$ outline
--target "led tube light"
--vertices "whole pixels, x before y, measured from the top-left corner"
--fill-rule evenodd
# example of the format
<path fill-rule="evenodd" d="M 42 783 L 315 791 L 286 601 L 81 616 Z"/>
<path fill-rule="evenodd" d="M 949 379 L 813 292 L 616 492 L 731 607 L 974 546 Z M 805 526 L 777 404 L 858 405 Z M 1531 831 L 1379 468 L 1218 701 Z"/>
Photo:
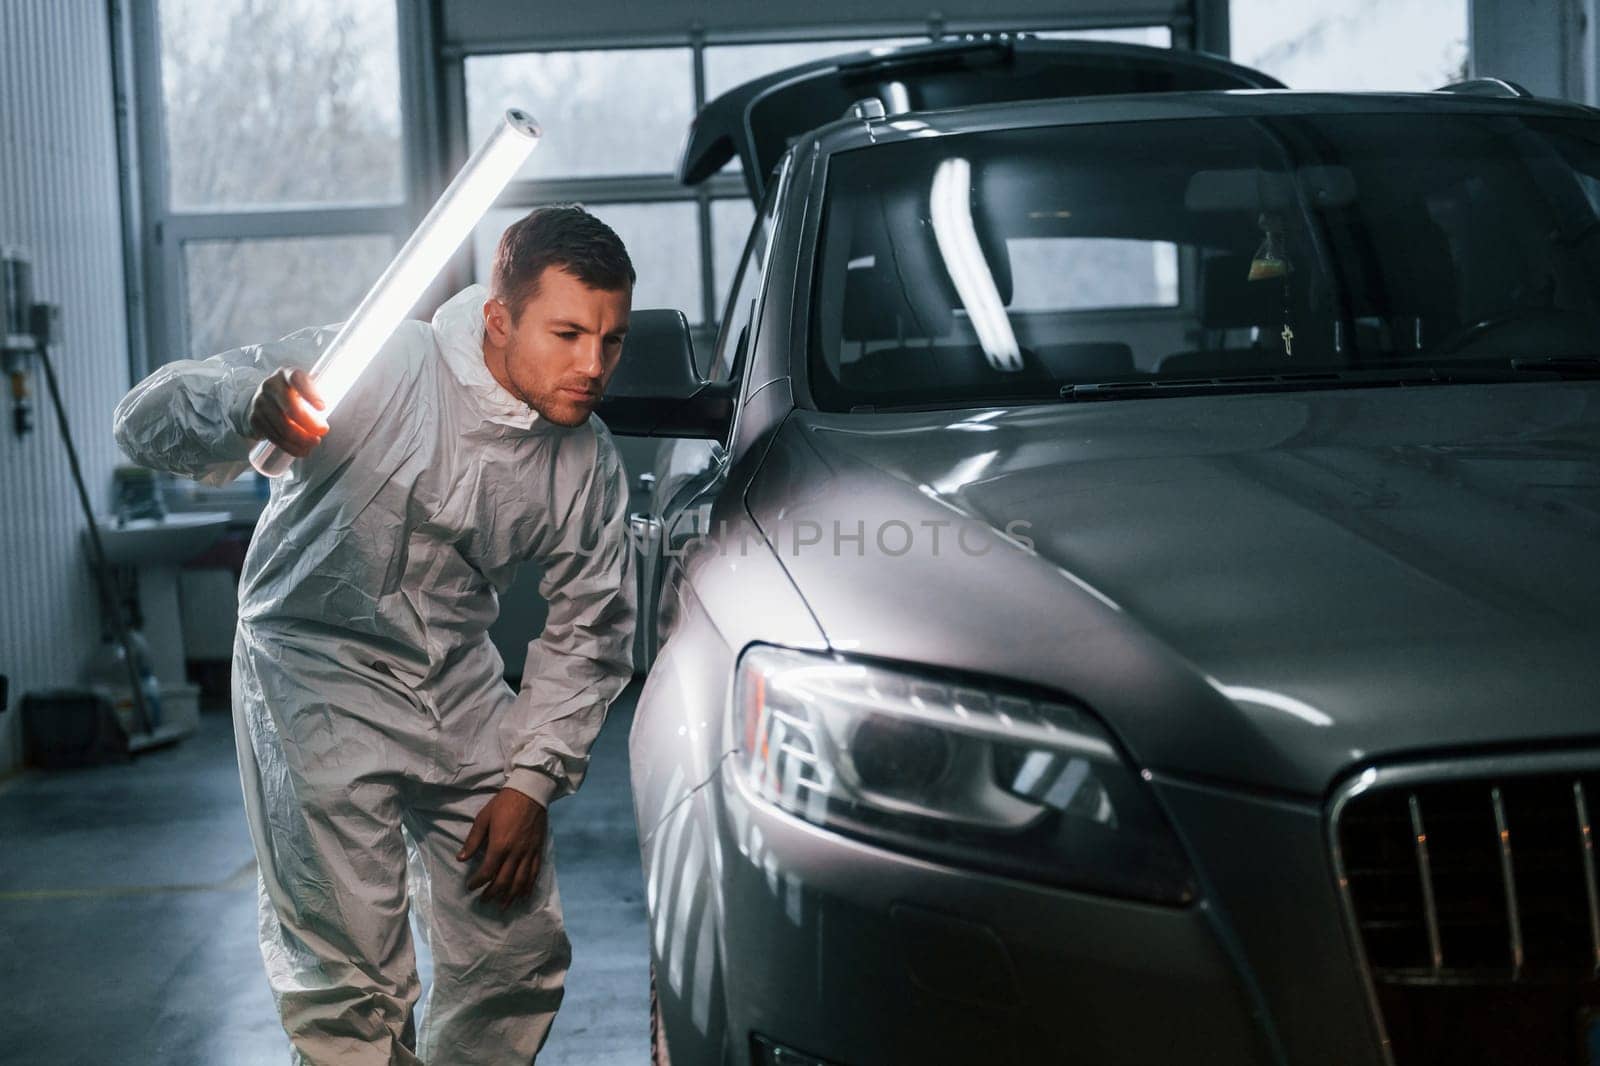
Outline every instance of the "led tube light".
<path fill-rule="evenodd" d="M 935 173 L 930 194 L 930 214 L 939 251 L 988 361 L 994 369 L 1007 372 L 1020 371 L 1023 367 L 1020 349 L 977 235 L 970 202 L 971 164 L 966 158 L 953 157 L 942 160 Z"/>
<path fill-rule="evenodd" d="M 464 165 L 331 342 L 310 373 L 327 405 L 321 415 L 329 418 L 343 398 L 539 142 L 542 130 L 528 114 L 511 108 L 502 123 Z M 293 457 L 269 441 L 263 441 L 251 451 L 250 462 L 263 475 L 276 478 L 287 472 Z"/>

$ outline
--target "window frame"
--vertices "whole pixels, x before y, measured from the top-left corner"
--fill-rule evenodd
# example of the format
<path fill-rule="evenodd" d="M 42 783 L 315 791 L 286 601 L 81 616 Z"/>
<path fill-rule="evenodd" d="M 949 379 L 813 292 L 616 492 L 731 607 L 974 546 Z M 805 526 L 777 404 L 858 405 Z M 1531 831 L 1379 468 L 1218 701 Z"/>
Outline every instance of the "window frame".
<path fill-rule="evenodd" d="M 675 47 L 690 49 L 695 115 L 707 102 L 706 49 L 716 47 L 767 44 L 835 43 L 845 52 L 853 43 L 889 37 L 944 38 L 954 34 L 993 30 L 994 26 L 971 19 L 804 25 L 772 31 L 701 30 L 653 35 L 602 34 L 556 39 L 519 38 L 451 45 L 439 39 L 438 0 L 395 0 L 401 120 L 402 195 L 400 202 L 179 211 L 169 206 L 158 0 L 110 0 L 117 90 L 117 128 L 121 147 L 124 244 L 132 380 L 137 380 L 165 362 L 189 356 L 183 246 L 189 241 L 389 235 L 398 248 L 469 154 L 465 59 L 475 56 L 564 51 Z M 674 172 L 653 174 L 510 183 L 494 207 L 526 210 L 541 203 L 576 201 L 597 206 L 613 203 L 689 202 L 695 204 L 700 252 L 700 322 L 694 330 L 697 345 L 714 341 L 727 293 L 718 292 L 711 204 L 720 200 L 749 201 L 741 175 L 722 173 L 691 189 L 678 183 Z M 1136 19 L 1137 26 L 1165 26 L 1175 49 L 1192 48 L 1216 29 L 1180 9 L 1165 24 Z M 1010 32 L 1066 32 L 1133 27 L 1125 20 L 1076 17 L 1005 27 Z M 430 292 L 430 297 L 444 297 L 474 279 L 473 249 L 469 243 L 454 257 Z"/>
<path fill-rule="evenodd" d="M 127 98 L 131 95 L 137 118 L 129 135 L 123 176 L 127 231 L 136 256 L 129 266 L 130 320 L 137 325 L 138 340 L 129 358 L 135 381 L 170 360 L 210 354 L 190 352 L 184 247 L 189 242 L 285 238 L 390 237 L 398 249 L 424 214 L 437 192 L 431 177 L 438 172 L 436 50 L 426 0 L 394 0 L 400 97 L 401 197 L 393 203 L 302 204 L 190 210 L 171 206 L 163 88 L 159 0 L 117 0 L 126 28 L 129 59 L 119 91 L 119 110 L 128 111 Z"/>

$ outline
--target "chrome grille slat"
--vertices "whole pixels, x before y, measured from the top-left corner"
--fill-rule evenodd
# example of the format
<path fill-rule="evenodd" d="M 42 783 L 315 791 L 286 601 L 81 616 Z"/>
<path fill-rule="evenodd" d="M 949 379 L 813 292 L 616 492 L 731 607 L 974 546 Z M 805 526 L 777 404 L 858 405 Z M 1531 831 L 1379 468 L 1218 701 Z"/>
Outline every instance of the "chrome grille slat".
<path fill-rule="evenodd" d="M 1462 1062 L 1550 1066 L 1584 1066 L 1591 1061 L 1580 1042 L 1589 1018 L 1600 1015 L 1600 862 L 1596 858 L 1588 796 L 1600 788 L 1600 748 L 1547 754 L 1511 754 L 1362 771 L 1333 793 L 1328 824 L 1336 878 L 1371 1005 L 1377 1043 L 1391 1066 Z"/>
<path fill-rule="evenodd" d="M 1597 881 L 1592 828 L 1587 808 L 1586 795 L 1581 781 L 1574 781 L 1573 786 L 1574 800 L 1578 824 L 1580 853 L 1582 857 L 1592 952 L 1593 952 L 1595 973 L 1600 975 L 1600 893 L 1597 889 Z"/>
<path fill-rule="evenodd" d="M 1416 858 L 1422 894 L 1433 971 L 1436 975 L 1443 969 L 1443 957 L 1437 908 L 1434 892 L 1426 833 L 1419 797 L 1413 792 L 1408 797 L 1408 805 L 1416 850 Z"/>
<path fill-rule="evenodd" d="M 1501 787 L 1497 785 L 1491 788 L 1491 799 L 1493 807 L 1499 847 L 1500 864 L 1505 900 L 1513 977 L 1520 977 L 1525 964 L 1525 945 L 1522 932 L 1520 911 L 1517 900 L 1515 872 L 1510 832 Z"/>

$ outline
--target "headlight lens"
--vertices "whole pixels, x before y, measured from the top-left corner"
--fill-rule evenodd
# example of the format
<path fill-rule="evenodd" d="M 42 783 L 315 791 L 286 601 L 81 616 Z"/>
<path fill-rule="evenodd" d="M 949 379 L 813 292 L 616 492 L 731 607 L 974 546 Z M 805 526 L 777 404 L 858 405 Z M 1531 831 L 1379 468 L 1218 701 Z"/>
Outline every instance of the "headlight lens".
<path fill-rule="evenodd" d="M 813 824 L 947 863 L 1106 894 L 1172 904 L 1188 902 L 1194 895 L 1192 873 L 1172 832 L 1145 785 L 1123 760 L 1106 730 L 1084 710 L 1069 704 L 969 686 L 876 665 L 758 645 L 741 657 L 734 709 L 741 742 L 736 767 L 743 784 L 755 795 Z"/>

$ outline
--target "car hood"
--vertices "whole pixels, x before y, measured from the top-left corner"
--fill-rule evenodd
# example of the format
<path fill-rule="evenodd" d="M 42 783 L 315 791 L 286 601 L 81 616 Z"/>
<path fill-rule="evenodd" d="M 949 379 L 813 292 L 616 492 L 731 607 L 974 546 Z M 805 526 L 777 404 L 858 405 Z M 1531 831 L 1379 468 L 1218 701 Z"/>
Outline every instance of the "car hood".
<path fill-rule="evenodd" d="M 1391 756 L 1600 738 L 1600 385 L 1563 382 L 1149 399 L 980 411 L 854 414 L 796 412 L 778 435 L 746 502 L 836 650 L 980 673 L 1060 690 L 1096 709 L 1144 768 L 1319 795 L 1346 769 Z"/>

